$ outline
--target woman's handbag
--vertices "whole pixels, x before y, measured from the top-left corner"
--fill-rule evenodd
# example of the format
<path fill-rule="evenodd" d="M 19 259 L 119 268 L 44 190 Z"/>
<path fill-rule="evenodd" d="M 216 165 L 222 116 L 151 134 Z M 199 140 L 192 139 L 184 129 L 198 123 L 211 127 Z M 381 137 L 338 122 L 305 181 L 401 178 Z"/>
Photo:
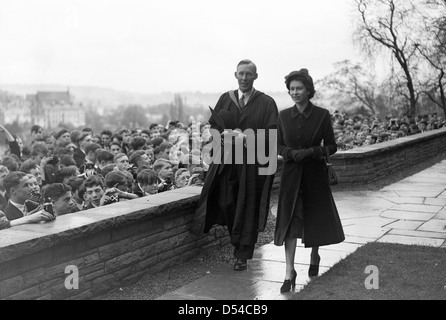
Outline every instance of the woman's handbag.
<path fill-rule="evenodd" d="M 324 157 L 327 169 L 328 180 L 328 184 L 331 185 L 337 185 L 338 183 L 338 178 L 336 173 L 334 169 L 330 160 L 330 158 L 329 151 L 327 147 L 325 147 L 325 153 L 326 153 L 325 157 Z"/>

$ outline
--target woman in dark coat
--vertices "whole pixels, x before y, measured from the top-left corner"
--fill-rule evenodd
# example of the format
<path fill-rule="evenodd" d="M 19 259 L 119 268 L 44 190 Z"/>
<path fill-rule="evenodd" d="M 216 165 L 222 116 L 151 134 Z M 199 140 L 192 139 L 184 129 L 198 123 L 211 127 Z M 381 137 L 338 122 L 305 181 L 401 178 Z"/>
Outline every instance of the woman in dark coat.
<path fill-rule="evenodd" d="M 315 94 L 313 81 L 305 68 L 291 73 L 285 77 L 286 86 L 295 105 L 280 112 L 278 122 L 278 152 L 283 158 L 274 244 L 278 246 L 285 244 L 286 266 L 286 278 L 280 292 L 286 292 L 295 287 L 296 272 L 294 268 L 294 261 L 297 238 L 301 238 L 306 247 L 312 247 L 310 263 L 309 276 L 314 276 L 318 274 L 320 259 L 318 252 L 319 246 L 327 245 L 341 242 L 345 239 L 339 216 L 332 195 L 328 180 L 324 157 L 326 147 L 331 155 L 337 151 L 330 115 L 328 110 L 315 106 L 309 101 Z"/>

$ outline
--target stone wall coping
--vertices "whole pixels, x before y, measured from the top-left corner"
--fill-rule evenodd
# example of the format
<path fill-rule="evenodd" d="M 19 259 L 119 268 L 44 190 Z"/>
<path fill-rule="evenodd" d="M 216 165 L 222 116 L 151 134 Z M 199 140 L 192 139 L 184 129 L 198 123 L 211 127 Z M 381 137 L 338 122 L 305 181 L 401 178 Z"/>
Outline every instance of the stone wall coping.
<path fill-rule="evenodd" d="M 0 230 L 0 263 L 14 259 L 18 257 L 30 254 L 71 240 L 97 233 L 103 230 L 115 228 L 138 221 L 142 221 L 164 215 L 168 207 L 170 212 L 180 210 L 194 201 L 198 201 L 202 188 L 197 186 L 190 186 L 154 195 L 112 204 L 105 206 L 56 217 L 55 220 L 46 223 L 22 225 L 7 229 Z"/>

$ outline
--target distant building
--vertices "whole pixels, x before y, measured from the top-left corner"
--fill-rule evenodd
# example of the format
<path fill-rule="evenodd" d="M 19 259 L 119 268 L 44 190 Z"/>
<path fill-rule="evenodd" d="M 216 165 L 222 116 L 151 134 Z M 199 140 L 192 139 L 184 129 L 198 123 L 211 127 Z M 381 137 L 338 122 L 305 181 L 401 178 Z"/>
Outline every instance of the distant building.
<path fill-rule="evenodd" d="M 0 90 L 0 123 L 5 124 L 11 124 L 16 122 L 20 125 L 31 121 L 31 117 L 30 104 L 25 101 L 21 96 L 17 96 Z"/>
<path fill-rule="evenodd" d="M 26 96 L 26 100 L 31 106 L 31 121 L 33 124 L 37 124 L 45 128 L 51 129 L 57 127 L 61 124 L 70 124 L 75 127 L 85 126 L 86 122 L 85 112 L 81 104 L 76 104 L 73 100 L 68 90 L 67 92 L 37 92 L 37 94 L 29 95 Z"/>

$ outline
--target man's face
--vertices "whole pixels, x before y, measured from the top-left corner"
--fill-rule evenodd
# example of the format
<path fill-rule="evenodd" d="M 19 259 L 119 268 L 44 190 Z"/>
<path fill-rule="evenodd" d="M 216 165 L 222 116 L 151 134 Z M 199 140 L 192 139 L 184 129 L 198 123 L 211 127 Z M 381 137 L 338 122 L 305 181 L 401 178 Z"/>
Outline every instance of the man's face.
<path fill-rule="evenodd" d="M 71 140 L 70 137 L 70 133 L 66 132 L 60 136 L 58 140 L 60 141 L 58 142 L 68 142 L 68 144 Z"/>
<path fill-rule="evenodd" d="M 127 132 L 123 132 L 122 135 L 124 145 L 125 144 L 129 144 L 131 140 L 131 134 Z"/>
<path fill-rule="evenodd" d="M 121 147 L 118 147 L 120 146 L 114 144 L 114 145 L 111 146 L 110 149 L 111 152 L 116 155 L 117 154 L 121 152 Z"/>
<path fill-rule="evenodd" d="M 142 132 L 141 135 L 142 138 L 146 141 L 147 141 L 151 138 L 150 137 L 146 132 Z"/>
<path fill-rule="evenodd" d="M 127 156 L 122 156 L 122 157 L 116 160 L 116 165 L 118 169 L 122 171 L 126 171 L 129 165 L 129 160 Z"/>
<path fill-rule="evenodd" d="M 88 187 L 86 189 L 85 196 L 85 200 L 90 202 L 95 206 L 99 206 L 100 202 L 101 199 L 104 193 L 103 189 L 98 185 L 90 187 Z"/>
<path fill-rule="evenodd" d="M 56 216 L 67 214 L 72 212 L 72 209 L 74 205 L 74 200 L 73 202 L 71 191 L 68 191 L 56 201 L 54 201 L 54 206 L 53 206 Z"/>
<path fill-rule="evenodd" d="M 25 175 L 20 181 L 20 182 L 16 187 L 12 188 L 11 193 L 11 199 L 15 202 L 19 203 L 20 204 L 24 204 L 25 200 L 28 198 L 29 190 L 30 190 L 29 185 L 29 178 Z"/>
<path fill-rule="evenodd" d="M 108 146 L 109 145 L 111 141 L 111 137 L 107 134 L 102 134 L 101 137 L 102 144 L 105 146 Z"/>
<path fill-rule="evenodd" d="M 151 161 L 151 160 L 148 155 L 144 153 L 145 154 L 141 155 L 140 160 L 138 162 L 138 167 L 146 165 L 150 165 Z"/>
<path fill-rule="evenodd" d="M 158 176 L 162 179 L 164 180 L 171 179 L 173 175 L 172 166 L 169 164 L 167 164 L 163 167 L 162 167 L 158 173 Z"/>
<path fill-rule="evenodd" d="M 189 180 L 191 175 L 190 174 L 187 170 L 177 177 L 176 182 L 177 187 L 181 188 L 187 186 Z"/>
<path fill-rule="evenodd" d="M 150 194 L 157 194 L 158 192 L 158 183 L 152 183 L 154 184 L 150 184 L 140 185 L 140 187 L 145 193 Z"/>
<path fill-rule="evenodd" d="M 30 174 L 34 176 L 36 179 L 38 185 L 41 186 L 42 184 L 42 177 L 41 172 L 39 168 L 35 168 L 30 170 Z"/>
<path fill-rule="evenodd" d="M 40 193 L 40 188 L 38 184 L 37 180 L 34 176 L 29 178 L 28 182 L 29 192 L 34 193 Z"/>
<path fill-rule="evenodd" d="M 4 171 L 0 172 L 0 189 L 3 190 L 4 190 L 4 187 L 3 182 L 4 178 L 8 175 L 9 171 L 9 170 L 5 168 Z"/>
<path fill-rule="evenodd" d="M 243 64 L 237 67 L 237 71 L 235 72 L 235 76 L 238 81 L 240 91 L 244 92 L 248 92 L 253 88 L 253 84 L 255 80 L 256 80 L 258 76 L 256 72 L 256 68 L 251 64 Z"/>
<path fill-rule="evenodd" d="M 33 140 L 40 139 L 43 137 L 43 129 L 39 128 L 41 129 L 38 129 L 38 131 L 33 131 L 31 134 L 31 136 Z"/>

